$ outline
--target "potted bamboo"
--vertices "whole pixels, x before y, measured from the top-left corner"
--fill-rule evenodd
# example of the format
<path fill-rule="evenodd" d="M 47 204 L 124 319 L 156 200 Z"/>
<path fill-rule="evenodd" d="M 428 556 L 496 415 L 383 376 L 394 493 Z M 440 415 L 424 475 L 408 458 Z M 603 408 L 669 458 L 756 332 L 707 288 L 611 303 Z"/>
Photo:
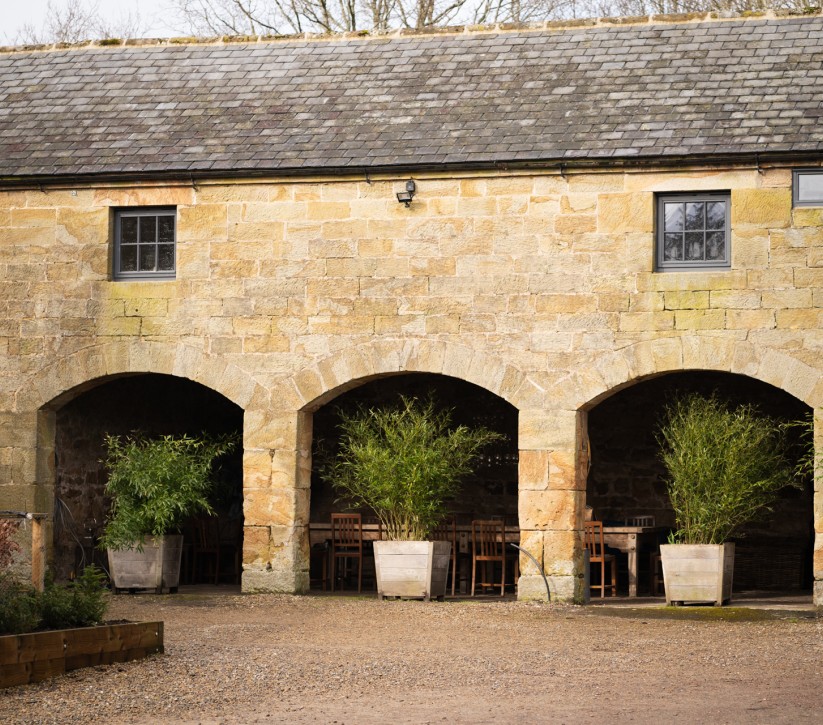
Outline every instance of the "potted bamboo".
<path fill-rule="evenodd" d="M 677 398 L 668 408 L 658 435 L 662 459 L 667 470 L 666 487 L 675 514 L 675 529 L 668 544 L 660 547 L 667 603 L 713 603 L 718 607 L 731 599 L 735 544 L 727 540 L 744 525 L 770 509 L 780 490 L 788 485 L 796 485 L 784 438 L 785 426 L 761 414 L 750 404 L 730 408 L 715 396 L 708 397 L 692 394 Z"/>
<path fill-rule="evenodd" d="M 164 590 L 172 592 L 178 588 L 183 544 L 180 528 L 186 519 L 198 513 L 213 513 L 209 500 L 213 487 L 212 466 L 215 460 L 236 447 L 236 436 L 216 438 L 166 435 L 154 438 L 134 434 L 126 437 L 106 436 L 105 443 L 107 453 L 104 463 L 110 473 L 105 491 L 111 498 L 111 504 L 100 546 L 108 551 L 110 571 L 114 591 L 150 588 L 160 593 Z"/>
<path fill-rule="evenodd" d="M 340 438 L 336 454 L 322 469 L 322 475 L 346 501 L 356 508 L 367 507 L 375 512 L 387 540 L 374 542 L 375 562 L 379 599 L 387 596 L 428 599 L 445 597 L 451 542 L 427 540 L 432 530 L 445 517 L 447 501 L 455 495 L 462 479 L 470 473 L 481 449 L 488 444 L 505 437 L 482 427 L 451 426 L 451 410 L 438 410 L 432 398 L 425 402 L 401 396 L 400 404 L 394 407 L 358 409 L 353 415 L 340 411 Z"/>

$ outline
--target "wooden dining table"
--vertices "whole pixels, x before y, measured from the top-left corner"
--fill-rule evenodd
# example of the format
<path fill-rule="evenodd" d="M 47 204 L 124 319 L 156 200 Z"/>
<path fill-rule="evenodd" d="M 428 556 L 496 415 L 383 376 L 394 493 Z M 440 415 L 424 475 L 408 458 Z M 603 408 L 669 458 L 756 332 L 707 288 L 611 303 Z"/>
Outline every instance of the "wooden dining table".
<path fill-rule="evenodd" d="M 321 544 L 331 539 L 331 525 L 329 520 L 322 522 L 313 522 L 309 524 L 310 538 L 310 545 Z M 472 531 L 470 523 L 462 524 L 457 523 L 456 528 L 458 547 L 458 553 L 471 553 L 471 541 Z M 375 522 L 363 522 L 362 527 L 364 541 L 381 540 L 382 534 L 380 525 Z M 515 525 L 507 525 L 505 529 L 506 543 L 519 543 L 520 537 L 520 528 Z"/>
<path fill-rule="evenodd" d="M 658 536 L 664 529 L 653 526 L 603 525 L 604 543 L 628 555 L 629 597 L 637 597 L 639 560 L 638 552 L 646 545 L 650 550 L 657 546 Z M 329 521 L 310 523 L 310 545 L 323 544 L 331 539 L 331 525 Z M 456 525 L 458 554 L 471 555 L 471 523 Z M 364 522 L 362 528 L 364 541 L 380 540 L 382 531 L 379 524 L 375 522 Z M 514 525 L 506 525 L 506 543 L 519 543 L 520 537 L 519 527 Z"/>
<path fill-rule="evenodd" d="M 605 544 L 628 555 L 629 597 L 637 597 L 638 571 L 638 553 L 645 545 L 652 549 L 657 546 L 659 534 L 664 530 L 660 527 L 653 526 L 603 525 L 603 536 Z"/>
<path fill-rule="evenodd" d="M 471 523 L 457 523 L 456 528 L 458 563 L 461 558 L 470 558 L 472 553 L 471 545 L 472 535 Z M 326 544 L 331 541 L 331 526 L 330 521 L 309 523 L 310 546 Z M 363 542 L 371 542 L 381 539 L 384 535 L 382 528 L 378 522 L 369 521 L 362 524 Z M 506 543 L 520 544 L 520 530 L 518 525 L 506 525 L 505 530 Z M 465 588 L 471 579 L 470 572 L 466 572 L 466 567 L 459 566 L 458 580 L 462 582 L 460 587 Z M 516 553 L 512 546 L 512 555 Z"/>

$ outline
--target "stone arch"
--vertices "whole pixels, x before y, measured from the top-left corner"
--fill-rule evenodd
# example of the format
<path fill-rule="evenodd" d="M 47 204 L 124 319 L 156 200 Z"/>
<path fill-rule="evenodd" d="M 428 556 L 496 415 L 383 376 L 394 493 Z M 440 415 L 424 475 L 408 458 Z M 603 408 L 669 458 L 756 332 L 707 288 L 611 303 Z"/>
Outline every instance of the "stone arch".
<path fill-rule="evenodd" d="M 310 413 L 341 393 L 371 379 L 389 375 L 414 372 L 440 374 L 449 376 L 473 383 L 495 394 L 520 410 L 526 407 L 536 407 L 535 396 L 542 398 L 545 392 L 531 381 L 525 373 L 496 357 L 461 344 L 420 339 L 366 343 L 339 351 L 310 365 L 274 389 L 272 397 L 274 404 Z"/>
<path fill-rule="evenodd" d="M 577 375 L 573 392 L 575 399 L 569 409 L 584 411 L 590 409 L 606 397 L 643 379 L 666 373 L 693 370 L 707 370 L 745 375 L 781 389 L 815 409 L 823 406 L 823 373 L 789 353 L 742 341 L 709 336 L 690 335 L 642 341 L 598 358 L 586 371 Z"/>
<path fill-rule="evenodd" d="M 181 343 L 118 340 L 84 348 L 52 362 L 28 379 L 25 385 L 16 391 L 15 408 L 18 413 L 31 419 L 31 439 L 20 457 L 28 464 L 21 477 L 25 482 L 25 495 L 33 499 L 36 510 L 52 513 L 54 509 L 56 423 L 59 409 L 67 403 L 102 383 L 130 375 L 149 373 L 166 375 L 195 382 L 222 396 L 242 409 L 246 418 L 268 407 L 270 398 L 267 390 L 244 371 L 192 346 Z M 48 556 L 51 561 L 54 551 L 53 544 L 49 544 Z M 46 538 L 51 542 L 53 533 L 49 531 Z"/>
<path fill-rule="evenodd" d="M 286 451 L 281 480 L 293 480 L 296 498 L 294 522 L 296 526 L 294 537 L 299 543 L 294 557 L 297 562 L 296 591 L 308 591 L 309 545 L 308 519 L 310 514 L 310 502 L 312 459 L 313 415 L 318 409 L 342 393 L 379 378 L 410 373 L 426 373 L 451 377 L 476 385 L 504 400 L 520 412 L 525 407 L 536 407 L 535 399 L 542 399 L 544 390 L 531 382 L 522 371 L 496 357 L 461 344 L 417 339 L 380 341 L 358 345 L 339 351 L 308 366 L 295 375 L 279 383 L 272 391 L 272 406 L 284 417 L 283 428 L 290 431 L 292 422 L 295 426 L 296 451 Z M 244 575 L 244 589 L 248 578 L 249 586 L 263 588 L 270 585 L 264 584 L 264 572 L 251 571 Z"/>
<path fill-rule="evenodd" d="M 265 389 L 246 372 L 192 346 L 181 343 L 170 343 L 143 341 L 115 341 L 97 345 L 77 351 L 50 364 L 34 375 L 16 394 L 16 409 L 20 412 L 55 408 L 95 385 L 102 379 L 137 373 L 157 373 L 186 378 L 199 383 L 219 393 L 245 410 L 255 401 L 269 400 Z"/>
<path fill-rule="evenodd" d="M 794 397 L 815 411 L 817 447 L 820 447 L 820 418 L 823 407 L 823 370 L 809 364 L 790 351 L 780 350 L 742 340 L 700 335 L 683 335 L 642 341 L 601 356 L 588 369 L 571 374 L 564 404 L 565 409 L 576 416 L 575 450 L 584 461 L 588 454 L 587 420 L 589 411 L 615 393 L 648 379 L 676 372 L 703 371 L 724 372 L 747 377 L 770 385 Z M 814 601 L 819 605 L 823 600 L 823 570 L 819 532 L 815 545 L 814 578 Z M 588 465 L 577 467 L 573 488 L 585 491 Z M 576 572 L 582 571 L 582 545 L 578 541 L 574 554 L 574 568 Z M 815 530 L 823 531 L 823 523 L 816 512 Z M 820 511 L 820 494 L 816 491 L 814 512 Z M 582 521 L 582 510 L 577 510 L 576 521 Z"/>

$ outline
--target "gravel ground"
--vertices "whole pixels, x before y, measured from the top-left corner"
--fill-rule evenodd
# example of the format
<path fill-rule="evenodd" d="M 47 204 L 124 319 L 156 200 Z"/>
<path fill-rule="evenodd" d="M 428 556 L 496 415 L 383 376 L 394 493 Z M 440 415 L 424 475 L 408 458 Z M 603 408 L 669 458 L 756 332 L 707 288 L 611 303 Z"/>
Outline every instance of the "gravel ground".
<path fill-rule="evenodd" d="M 658 610 L 621 610 L 483 600 L 436 603 L 386 601 L 350 597 L 198 594 L 160 597 L 148 595 L 114 597 L 108 618 L 165 621 L 166 652 L 143 661 L 75 671 L 59 679 L 0 691 L 0 723 L 238 723 L 270 721 L 295 723 L 586 722 L 657 723 L 679 717 L 688 722 L 735 723 L 819 723 L 823 721 L 823 619 L 789 614 L 707 609 L 662 613 Z"/>

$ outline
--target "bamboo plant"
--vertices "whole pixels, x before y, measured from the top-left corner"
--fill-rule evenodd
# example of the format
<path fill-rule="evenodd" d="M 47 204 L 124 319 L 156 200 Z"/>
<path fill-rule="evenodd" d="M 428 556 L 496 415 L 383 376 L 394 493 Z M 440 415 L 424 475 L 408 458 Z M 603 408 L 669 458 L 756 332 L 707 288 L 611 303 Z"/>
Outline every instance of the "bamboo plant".
<path fill-rule="evenodd" d="M 455 495 L 463 478 L 470 473 L 483 447 L 504 438 L 502 434 L 480 427 L 472 428 L 462 425 L 451 427 L 451 410 L 438 410 L 433 400 L 424 402 L 402 396 L 400 404 L 394 407 L 359 409 L 351 414 L 340 411 L 340 439 L 336 455 L 321 469 L 321 474 L 353 507 L 367 507 L 373 510 L 389 540 L 424 540 L 445 515 L 447 501 Z"/>
<path fill-rule="evenodd" d="M 779 422 L 760 414 L 753 406 L 745 404 L 731 409 L 716 396 L 707 397 L 691 394 L 676 399 L 666 410 L 665 419 L 658 432 L 662 460 L 667 470 L 666 487 L 674 510 L 676 527 L 670 543 L 717 544 L 725 542 L 745 524 L 770 510 L 780 490 L 789 485 L 797 486 L 785 441 L 785 427 Z"/>
<path fill-rule="evenodd" d="M 212 466 L 216 459 L 234 449 L 237 443 L 237 436 L 225 436 L 218 438 L 167 435 L 155 438 L 134 434 L 123 437 L 110 435 L 105 438 L 107 455 L 103 462 L 110 472 L 105 491 L 113 499 L 100 544 L 101 548 L 120 550 L 134 547 L 141 549 L 146 536 L 160 536 L 177 531 L 188 517 L 196 513 L 213 513 L 209 499 L 213 486 Z"/>

